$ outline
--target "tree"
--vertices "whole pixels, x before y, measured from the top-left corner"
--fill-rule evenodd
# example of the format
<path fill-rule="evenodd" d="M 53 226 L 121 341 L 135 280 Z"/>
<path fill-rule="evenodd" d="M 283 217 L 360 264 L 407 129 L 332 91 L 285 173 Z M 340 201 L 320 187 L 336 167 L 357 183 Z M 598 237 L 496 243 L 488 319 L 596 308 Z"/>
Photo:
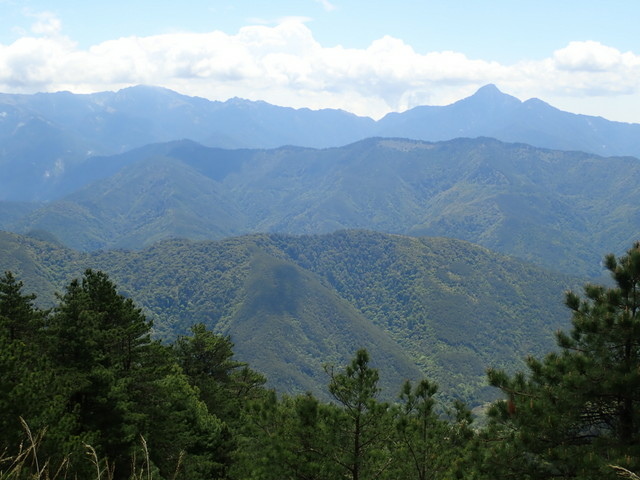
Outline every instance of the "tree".
<path fill-rule="evenodd" d="M 158 472 L 161 477 L 187 478 L 194 480 L 223 477 L 228 467 L 227 429 L 225 423 L 211 413 L 200 397 L 200 390 L 177 362 L 171 348 L 150 339 L 151 324 L 131 300 L 117 293 L 116 287 L 105 273 L 87 270 L 81 279 L 72 280 L 47 322 L 49 350 L 57 378 L 57 396 L 63 401 L 50 411 L 46 443 L 50 453 L 62 456 L 72 454 L 76 460 L 72 465 L 72 473 L 80 478 L 88 477 L 87 463 L 77 461 L 86 444 L 90 444 L 98 457 L 108 460 L 114 479 L 129 479 L 136 467 L 131 460 L 147 454 L 140 451 L 140 439 L 144 437 L 151 463 L 147 468 Z M 214 368 L 205 357 L 199 366 L 195 353 L 188 366 L 195 379 L 204 374 L 204 367 Z M 224 369 L 229 368 L 230 347 L 223 342 L 223 352 L 220 356 Z M 200 336 L 197 342 L 208 339 L 206 332 L 196 329 Z M 210 353 L 205 347 L 199 353 Z"/>
<path fill-rule="evenodd" d="M 233 360 L 233 344 L 228 336 L 217 335 L 207 329 L 204 324 L 200 323 L 191 327 L 192 336 L 179 336 L 172 346 L 173 354 L 185 377 L 193 389 L 197 389 L 199 398 L 206 406 L 209 413 L 215 415 L 221 421 L 218 429 L 215 449 L 210 448 L 209 452 L 214 453 L 217 460 L 218 476 L 229 468 L 234 449 L 237 447 L 236 440 L 242 419 L 242 414 L 250 400 L 260 397 L 264 394 L 263 386 L 266 378 L 252 370 L 244 363 Z"/>
<path fill-rule="evenodd" d="M 144 421 L 139 427 L 139 431 L 147 438 L 151 460 L 163 478 L 170 478 L 190 480 L 206 480 L 225 477 L 230 461 L 227 443 L 225 424 L 207 409 L 206 405 L 199 397 L 199 390 L 191 385 L 188 378 L 177 364 L 173 364 L 169 371 L 146 380 L 144 403 L 140 405 L 145 411 Z"/>
<path fill-rule="evenodd" d="M 365 349 L 359 349 L 351 362 L 342 372 L 336 372 L 332 366 L 325 368 L 330 378 L 329 391 L 337 402 L 338 409 L 325 409 L 327 425 L 334 437 L 325 454 L 344 469 L 346 475 L 353 480 L 361 480 L 378 477 L 390 465 L 392 458 L 387 441 L 392 433 L 389 417 L 389 405 L 376 400 L 379 390 L 377 385 L 379 377 L 377 369 L 369 367 L 369 355 Z"/>
<path fill-rule="evenodd" d="M 280 400 L 272 390 L 262 398 L 252 403 L 251 408 L 245 412 L 242 442 L 234 469 L 235 478 L 259 480 L 295 479 L 302 480 L 328 480 L 340 478 L 341 470 L 326 454 L 329 443 L 327 429 L 321 411 L 329 407 L 322 404 L 309 393 L 295 397 L 283 396 Z"/>
<path fill-rule="evenodd" d="M 453 406 L 440 414 L 436 413 L 436 404 L 435 395 L 438 389 L 436 383 L 423 379 L 414 386 L 408 380 L 403 386 L 400 396 L 401 403 L 395 411 L 397 441 L 394 456 L 396 460 L 394 467 L 394 478 L 415 478 L 419 480 L 461 478 L 474 479 L 473 456 L 476 452 L 475 433 L 471 427 L 472 419 L 471 413 L 461 401 L 455 401 Z"/>
<path fill-rule="evenodd" d="M 20 340 L 25 343 L 32 342 L 37 338 L 41 336 L 41 330 L 43 326 L 43 320 L 46 313 L 36 308 L 33 303 L 36 298 L 34 294 L 26 295 L 22 293 L 23 283 L 18 281 L 11 272 L 5 272 L 0 279 L 0 336 L 10 342 L 16 341 Z"/>
<path fill-rule="evenodd" d="M 172 347 L 178 363 L 193 385 L 199 389 L 201 398 L 205 403 L 210 411 L 226 422 L 232 422 L 238 419 L 242 407 L 249 399 L 262 393 L 262 387 L 265 382 L 264 377 L 248 368 L 246 364 L 233 360 L 233 344 L 228 336 L 217 335 L 207 329 L 204 324 L 200 323 L 191 327 L 192 335 L 178 337 Z"/>
<path fill-rule="evenodd" d="M 304 480 L 327 480 L 337 478 L 350 478 L 354 480 L 381 478 L 391 462 L 393 448 L 390 442 L 393 432 L 389 406 L 385 403 L 378 402 L 378 371 L 369 366 L 369 357 L 366 350 L 359 350 L 352 362 L 339 372 L 327 365 L 326 370 L 330 377 L 329 390 L 336 403 L 321 403 L 309 393 L 292 397 L 285 396 L 279 400 L 274 391 L 252 404 L 252 408 L 246 412 L 240 460 L 233 470 L 238 477 L 265 480 L 284 478 Z"/>
<path fill-rule="evenodd" d="M 82 443 L 91 444 L 101 456 L 107 457 L 116 468 L 116 477 L 125 476 L 130 466 L 130 458 L 139 441 L 140 426 L 145 417 L 144 408 L 135 402 L 136 392 L 153 379 L 138 375 L 143 371 L 148 375 L 148 361 L 152 342 L 150 338 L 151 324 L 131 300 L 119 294 L 106 273 L 88 269 L 80 280 L 75 279 L 68 285 L 64 294 L 59 296 L 59 303 L 47 321 L 47 332 L 49 339 L 49 353 L 58 378 L 56 384 L 57 396 L 64 399 L 64 406 L 50 412 L 48 437 L 51 448 L 59 451 L 61 446 L 77 453 L 83 451 Z"/>
<path fill-rule="evenodd" d="M 21 417 L 37 429 L 37 419 L 46 402 L 48 387 L 53 379 L 46 357 L 43 353 L 43 325 L 46 312 L 39 310 L 33 304 L 36 295 L 26 295 L 22 293 L 23 284 L 16 279 L 11 272 L 6 272 L 0 279 L 0 450 L 9 449 L 9 453 L 14 453 L 13 449 L 18 447 L 19 439 L 22 435 Z"/>
<path fill-rule="evenodd" d="M 59 475 L 78 478 L 93 478 L 97 467 L 114 479 L 139 478 L 141 467 L 154 477 L 196 480 L 227 478 L 234 444 L 232 428 L 210 410 L 216 410 L 227 419 L 238 420 L 246 401 L 261 396 L 264 378 L 243 364 L 234 361 L 230 339 L 207 332 L 203 325 L 195 325 L 192 338 L 181 338 L 173 349 L 150 339 L 151 324 L 131 300 L 122 296 L 105 273 L 86 270 L 82 278 L 71 281 L 50 314 L 33 307 L 34 296 L 21 294 L 22 284 L 8 273 L 0 279 L 0 452 L 18 456 L 25 434 L 19 420 L 24 417 L 38 443 L 38 455 L 49 467 L 63 465 L 65 470 Z M 87 444 L 90 448 L 94 464 L 86 460 Z M 25 465 L 25 474 L 40 477 L 41 469 L 29 473 Z M 46 429 L 46 435 L 36 435 Z"/>
<path fill-rule="evenodd" d="M 127 372 L 136 366 L 151 342 L 150 335 L 152 324 L 134 304 L 132 300 L 118 294 L 116 287 L 105 273 L 88 269 L 80 280 L 75 279 L 68 286 L 64 295 L 60 296 L 60 302 L 53 315 L 49 325 L 54 337 L 53 354 L 63 364 L 80 370 L 98 365 L 121 372 Z"/>
<path fill-rule="evenodd" d="M 438 454 L 438 447 L 443 441 L 444 434 L 443 423 L 434 412 L 435 401 L 433 397 L 437 391 L 438 386 L 424 379 L 413 388 L 408 380 L 403 386 L 400 396 L 402 404 L 397 415 L 396 425 L 399 441 L 399 452 L 402 458 L 401 463 L 404 468 L 406 478 L 412 477 L 422 480 L 434 478 L 441 467 Z"/>
<path fill-rule="evenodd" d="M 572 312 L 572 328 L 569 333 L 557 332 L 558 350 L 541 359 L 527 358 L 528 374 L 519 373 L 511 378 L 501 371 L 489 370 L 489 382 L 505 392 L 506 400 L 496 405 L 492 411 L 494 433 L 508 435 L 509 441 L 502 446 L 501 456 L 510 459 L 510 470 L 518 468 L 536 478 L 614 478 L 616 474 L 606 465 L 615 464 L 636 472 L 640 466 L 640 243 L 636 243 L 623 257 L 607 256 L 604 262 L 616 285 L 609 287 L 586 284 L 583 298 L 572 292 L 566 293 L 565 302 Z"/>

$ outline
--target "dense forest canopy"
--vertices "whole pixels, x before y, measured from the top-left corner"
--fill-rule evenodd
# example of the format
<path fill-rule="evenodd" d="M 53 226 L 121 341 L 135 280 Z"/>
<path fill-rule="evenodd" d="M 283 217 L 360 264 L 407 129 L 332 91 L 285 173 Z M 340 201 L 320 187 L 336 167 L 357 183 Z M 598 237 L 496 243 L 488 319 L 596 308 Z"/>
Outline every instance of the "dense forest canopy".
<path fill-rule="evenodd" d="M 522 359 L 526 354 L 541 355 L 553 346 L 553 331 L 569 326 L 569 312 L 563 307 L 560 292 L 581 285 L 580 281 L 490 251 L 467 242 L 443 238 L 418 238 L 365 231 L 342 231 L 331 234 L 298 236 L 257 234 L 211 242 L 166 241 L 140 251 L 76 252 L 34 237 L 0 233 L 0 263 L 23 280 L 28 292 L 38 293 L 37 304 L 45 309 L 57 304 L 55 294 L 87 268 L 107 272 L 123 293 L 130 297 L 152 322 L 154 335 L 167 341 L 188 333 L 193 324 L 202 323 L 215 333 L 232 338 L 236 356 L 268 377 L 268 386 L 289 394 L 310 391 L 315 395 L 327 396 L 323 363 L 345 364 L 359 347 L 374 352 L 371 363 L 379 370 L 384 399 L 392 400 L 406 378 L 417 381 L 423 374 L 439 384 L 443 397 L 463 399 L 473 408 L 495 397 L 495 390 L 488 386 L 484 369 L 487 365 L 511 369 L 524 366 Z"/>
<path fill-rule="evenodd" d="M 474 426 L 472 415 L 461 402 L 439 405 L 436 384 L 427 379 L 405 383 L 394 401 L 380 400 L 379 374 L 369 361 L 376 354 L 360 348 L 345 366 L 328 364 L 324 367 L 330 400 L 321 400 L 312 394 L 280 395 L 264 387 L 265 378 L 234 359 L 232 342 L 199 324 L 167 345 L 151 339 L 151 324 L 134 302 L 118 293 L 115 285 L 104 272 L 89 270 L 69 283 L 51 310 L 35 308 L 33 295 L 23 294 L 23 284 L 9 271 L 0 279 L 0 420 L 1 478 L 70 478 L 299 479 L 446 479 L 450 478 L 603 479 L 640 470 L 640 243 L 636 243 L 623 257 L 607 256 L 605 262 L 615 284 L 609 287 L 586 284 L 583 295 L 566 293 L 566 305 L 572 313 L 571 330 L 557 334 L 557 349 L 541 358 L 529 357 L 526 372 L 510 374 L 498 369 L 489 370 L 489 381 L 505 395 L 491 404 L 486 425 Z"/>

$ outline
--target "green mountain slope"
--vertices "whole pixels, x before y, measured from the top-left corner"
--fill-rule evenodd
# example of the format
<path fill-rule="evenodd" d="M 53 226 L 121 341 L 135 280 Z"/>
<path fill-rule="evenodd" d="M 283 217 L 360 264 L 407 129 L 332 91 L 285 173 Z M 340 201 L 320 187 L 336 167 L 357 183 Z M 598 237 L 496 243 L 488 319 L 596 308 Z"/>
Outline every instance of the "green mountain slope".
<path fill-rule="evenodd" d="M 503 364 L 509 369 L 521 358 L 515 353 L 540 354 L 552 346 L 551 333 L 561 325 L 568 316 L 561 304 L 561 292 L 568 286 L 568 279 L 543 271 L 525 263 L 506 258 L 467 242 L 441 238 L 416 238 L 359 231 L 346 231 L 326 236 L 274 237 L 280 247 L 302 266 L 320 275 L 344 298 L 348 299 L 368 318 L 386 331 L 408 351 L 421 368 L 435 378 L 449 391 L 473 391 L 475 396 L 484 383 L 484 370 L 489 365 Z"/>
<path fill-rule="evenodd" d="M 319 150 L 289 147 L 272 150 L 227 150 L 207 148 L 191 142 L 178 142 L 140 150 L 112 160 L 123 167 L 118 172 L 56 202 L 51 203 L 11 224 L 13 231 L 49 230 L 66 245 L 88 250 L 121 247 L 140 248 L 155 241 L 170 238 L 215 239 L 252 232 L 276 232 L 300 234 L 328 233 L 341 229 L 357 228 L 420 236 L 439 236 L 464 239 L 541 265 L 573 274 L 599 276 L 601 252 L 623 252 L 640 233 L 640 161 L 630 157 L 605 158 L 583 153 L 546 150 L 520 144 L 507 144 L 486 138 L 430 143 L 398 139 L 371 139 L 338 148 Z M 110 165 L 110 159 L 103 157 L 101 164 Z"/>
<path fill-rule="evenodd" d="M 0 230 L 7 230 L 9 226 L 23 218 L 33 211 L 40 207 L 41 205 L 34 203 L 0 201 Z"/>
<path fill-rule="evenodd" d="M 328 363 L 340 365 L 349 359 L 347 353 L 363 347 L 376 352 L 376 364 L 383 366 L 381 382 L 387 392 L 397 392 L 403 380 L 419 378 L 420 374 L 407 353 L 381 328 L 373 324 L 333 289 L 322 284 L 317 276 L 286 260 L 256 249 L 251 257 L 249 274 L 244 285 L 245 299 L 241 306 L 229 320 L 226 332 L 236 339 L 236 351 L 239 356 L 252 359 L 250 364 L 263 368 L 268 368 L 270 381 L 289 391 L 304 390 L 314 391 L 327 380 L 322 367 Z"/>
<path fill-rule="evenodd" d="M 24 283 L 25 292 L 38 294 L 38 305 L 47 309 L 55 304 L 55 292 L 61 292 L 63 287 L 76 273 L 80 272 L 87 256 L 69 249 L 58 244 L 28 236 L 23 236 L 8 232 L 0 231 L 0 271 L 12 271 L 18 279 Z"/>
<path fill-rule="evenodd" d="M 245 215 L 227 201 L 224 187 L 176 159 L 153 156 L 124 168 L 114 175 L 102 181 L 91 185 L 65 198 L 27 216 L 23 221 L 30 229 L 51 231 L 69 247 L 84 250 L 95 250 L 106 246 L 118 248 L 138 248 L 168 237 L 185 237 L 193 239 L 220 238 L 246 231 Z"/>
<path fill-rule="evenodd" d="M 487 366 L 515 368 L 525 355 L 543 353 L 553 346 L 552 333 L 569 320 L 562 303 L 562 293 L 573 280 L 462 241 L 437 238 L 416 238 L 362 231 L 345 231 L 327 235 L 297 236 L 275 235 L 252 235 L 211 242 L 166 241 L 140 251 L 109 251 L 90 254 L 75 252 L 30 238 L 7 234 L 1 236 L 9 254 L 0 256 L 0 268 L 14 270 L 26 283 L 35 277 L 44 279 L 36 288 L 52 292 L 87 267 L 108 271 L 123 293 L 133 298 L 154 321 L 156 334 L 166 338 L 185 332 L 192 323 L 203 322 L 218 332 L 231 335 L 239 357 L 267 375 L 272 385 L 282 391 L 321 391 L 326 380 L 321 367 L 326 362 L 341 364 L 358 348 L 367 347 L 381 370 L 386 391 L 395 392 L 405 378 L 417 378 L 421 371 L 437 381 L 445 394 L 480 401 L 491 395 L 484 380 Z"/>

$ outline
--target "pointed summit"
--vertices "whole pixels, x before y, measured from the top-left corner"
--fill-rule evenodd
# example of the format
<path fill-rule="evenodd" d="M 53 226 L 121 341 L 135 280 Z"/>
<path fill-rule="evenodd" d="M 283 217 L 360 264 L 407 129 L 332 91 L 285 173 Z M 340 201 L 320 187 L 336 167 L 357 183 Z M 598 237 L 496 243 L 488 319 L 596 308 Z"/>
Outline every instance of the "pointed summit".
<path fill-rule="evenodd" d="M 506 94 L 499 90 L 497 86 L 493 84 L 487 84 L 477 90 L 475 94 L 459 101 L 458 104 L 463 103 L 470 103 L 476 105 L 481 104 L 489 106 L 499 104 L 503 106 L 507 106 L 514 107 L 520 105 L 522 102 L 515 97 Z"/>
<path fill-rule="evenodd" d="M 494 136 L 494 132 L 499 131 L 504 128 L 515 111 L 520 108 L 522 103 L 518 98 L 502 93 L 494 84 L 488 84 L 479 89 L 474 95 L 463 99 L 447 107 L 450 117 L 450 129 L 457 129 L 457 135 L 473 137 L 478 136 Z"/>
<path fill-rule="evenodd" d="M 481 87 L 479 88 L 474 95 L 475 96 L 487 96 L 492 95 L 490 96 L 505 95 L 498 88 L 495 84 L 488 84 Z"/>

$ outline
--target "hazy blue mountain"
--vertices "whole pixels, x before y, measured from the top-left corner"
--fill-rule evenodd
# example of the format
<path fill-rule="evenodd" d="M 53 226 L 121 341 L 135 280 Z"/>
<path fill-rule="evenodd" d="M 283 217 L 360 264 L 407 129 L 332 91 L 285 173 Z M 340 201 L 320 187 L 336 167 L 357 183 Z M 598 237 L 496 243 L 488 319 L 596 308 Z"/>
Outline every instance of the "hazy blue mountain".
<path fill-rule="evenodd" d="M 112 92 L 78 95 L 67 92 L 30 95 L 0 94 L 0 166 L 5 174 L 0 179 L 0 200 L 47 200 L 69 193 L 67 175 L 77 178 L 74 169 L 91 156 L 119 154 L 148 144 L 188 138 L 212 146 L 235 147 L 275 147 L 287 144 L 299 144 L 315 147 L 336 146 L 366 137 L 375 121 L 338 110 L 314 110 L 278 107 L 262 102 L 234 99 L 223 102 L 213 102 L 201 98 L 185 96 L 163 88 L 139 86 Z"/>
<path fill-rule="evenodd" d="M 90 254 L 77 252 L 38 239 L 0 232 L 0 270 L 12 270 L 49 307 L 54 301 L 53 294 L 88 267 L 108 272 L 122 292 L 134 300 L 154 322 L 155 333 L 167 339 L 187 331 L 192 323 L 203 322 L 219 333 L 230 334 L 239 358 L 267 375 L 271 385 L 284 392 L 324 391 L 327 380 L 322 368 L 325 363 L 344 364 L 358 348 L 366 347 L 381 370 L 385 391 L 393 398 L 404 379 L 416 379 L 425 374 L 439 383 L 444 394 L 479 402 L 492 395 L 485 381 L 485 369 L 490 366 L 512 369 L 520 365 L 526 354 L 539 355 L 551 348 L 554 331 L 567 325 L 570 312 L 562 305 L 562 292 L 576 281 L 466 242 L 440 238 L 417 238 L 363 231 L 343 231 L 328 235 L 252 235 L 211 242 L 164 241 L 140 251 L 107 251 Z"/>
<path fill-rule="evenodd" d="M 433 141 L 448 140 L 454 138 L 463 137 L 494 136 L 489 132 L 498 131 L 509 125 L 511 116 L 521 107 L 521 102 L 516 98 L 502 93 L 493 85 L 488 85 L 478 90 L 473 96 L 466 98 L 447 106 L 420 106 L 401 113 L 390 113 L 377 122 L 377 133 L 382 136 L 409 138 Z"/>
<path fill-rule="evenodd" d="M 287 145 L 321 148 L 340 146 L 373 136 L 410 138 L 428 141 L 437 141 L 463 137 L 490 137 L 509 142 L 527 143 L 538 147 L 583 151 L 604 155 L 625 155 L 640 156 L 640 125 L 613 122 L 600 118 L 563 112 L 537 99 L 522 101 L 501 92 L 493 85 L 487 85 L 470 97 L 447 106 L 423 106 L 401 113 L 392 113 L 377 121 L 338 110 L 292 109 L 236 98 L 221 102 L 186 96 L 163 88 L 142 86 L 132 87 L 115 92 L 78 95 L 65 92 L 29 95 L 0 94 L 0 166 L 7 174 L 0 177 L 0 200 L 50 200 L 71 192 L 69 185 L 79 178 L 76 168 L 86 173 L 83 163 L 91 156 L 110 156 L 155 143 L 189 139 L 208 146 L 226 148 L 272 148 Z"/>
<path fill-rule="evenodd" d="M 101 182 L 95 183 L 29 214 L 22 220 L 27 226 L 23 231 L 42 230 L 51 232 L 69 246 L 83 250 L 95 250 L 107 247 L 114 248 L 139 248 L 167 238 L 188 238 L 195 239 L 222 238 L 246 231 L 246 215 L 237 208 L 234 202 L 228 200 L 226 188 L 176 159 L 159 156 L 152 156 L 126 167 Z"/>
<path fill-rule="evenodd" d="M 80 136 L 59 126 L 37 113 L 33 113 L 23 108 L 0 104 L 0 178 L 0 200 L 26 201 L 41 200 L 55 196 L 55 187 L 70 166 L 86 156 L 88 151 L 87 142 Z"/>
<path fill-rule="evenodd" d="M 86 250 L 120 247 L 141 247 L 165 238 L 216 239 L 249 232 L 327 233 L 346 228 L 359 228 L 405 234 L 460 238 L 545 266 L 573 273 L 598 275 L 602 252 L 623 252 L 640 234 L 640 161 L 630 157 L 601 157 L 591 154 L 540 149 L 521 144 L 507 144 L 486 137 L 433 143 L 398 139 L 370 139 L 339 148 L 317 149 L 286 147 L 270 150 L 228 150 L 206 147 L 187 141 L 146 147 L 122 156 L 100 159 L 100 164 L 112 166 L 116 173 L 34 211 L 9 226 L 16 231 L 47 230 L 66 245 Z"/>
<path fill-rule="evenodd" d="M 210 145 L 229 147 L 275 147 L 290 143 L 311 146 L 339 145 L 351 141 L 358 130 L 363 137 L 368 134 L 367 126 L 374 125 L 373 120 L 338 110 L 323 110 L 295 109 L 235 98 L 225 102 L 211 101 L 202 98 L 185 96 L 164 88 L 144 86 L 135 86 L 112 92 L 78 95 L 65 92 L 30 95 L 0 94 L 0 108 L 15 106 L 38 115 L 61 128 L 87 140 L 94 148 L 96 153 L 114 154 L 151 143 L 187 138 Z M 12 113 L 7 111 L 7 117 L 11 118 Z"/>
<path fill-rule="evenodd" d="M 433 141 L 464 137 L 486 136 L 509 142 L 527 143 L 539 147 L 555 149 L 584 151 L 601 155 L 628 155 L 640 157 L 640 124 L 613 122 L 600 117 L 573 114 L 559 110 L 538 99 L 530 99 L 524 102 L 501 92 L 493 85 L 488 85 L 478 90 L 474 95 L 447 106 L 421 106 L 402 113 L 391 113 L 377 122 L 377 134 L 381 136 L 402 137 Z"/>
<path fill-rule="evenodd" d="M 24 217 L 41 206 L 37 203 L 23 202 L 12 202 L 0 201 L 0 230 L 8 230 L 12 224 Z"/>

